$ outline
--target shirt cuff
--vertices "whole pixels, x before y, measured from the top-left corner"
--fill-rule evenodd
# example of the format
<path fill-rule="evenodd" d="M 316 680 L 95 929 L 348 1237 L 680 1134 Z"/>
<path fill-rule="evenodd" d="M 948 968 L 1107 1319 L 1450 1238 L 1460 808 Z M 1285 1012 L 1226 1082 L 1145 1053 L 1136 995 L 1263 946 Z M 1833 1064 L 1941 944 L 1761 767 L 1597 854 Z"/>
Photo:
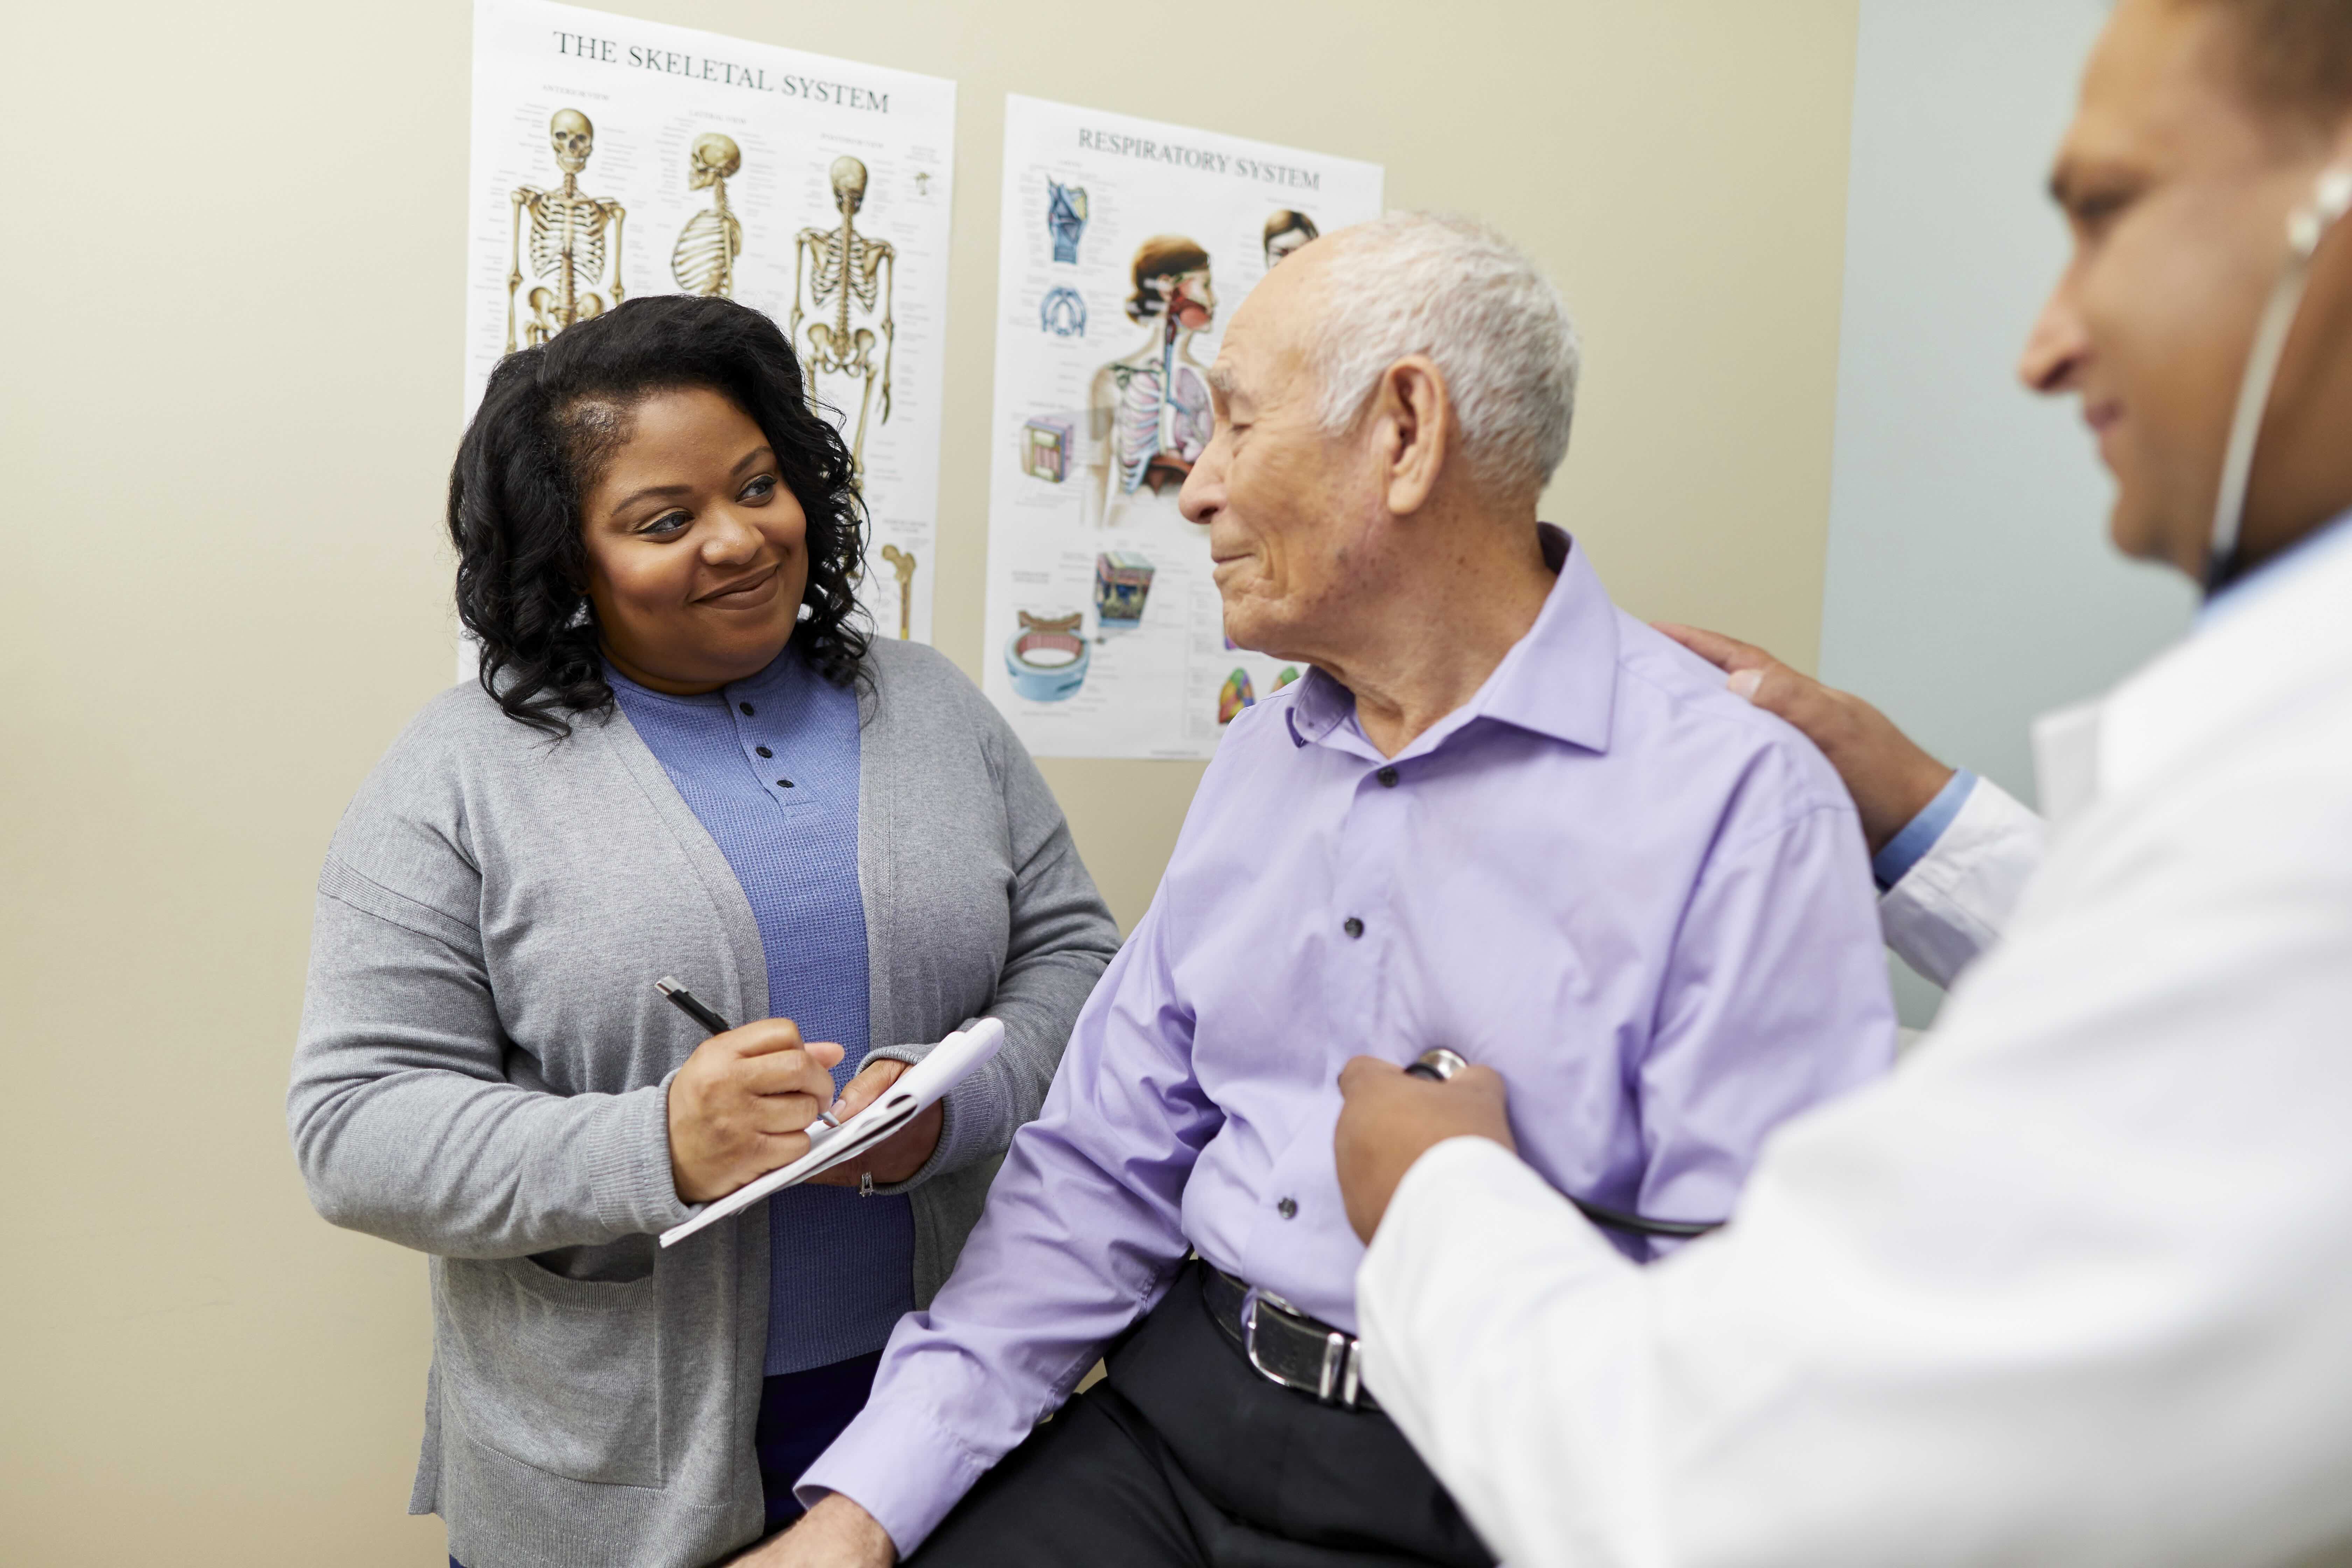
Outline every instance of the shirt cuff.
<path fill-rule="evenodd" d="M 1881 892 L 1890 890 L 1933 847 L 1965 805 L 1977 782 L 1977 774 L 1959 768 L 1932 801 L 1880 849 L 1871 862 L 1874 879 Z"/>
<path fill-rule="evenodd" d="M 1447 1139 L 1421 1154 L 1402 1179 L 1357 1270 L 1355 1294 L 1368 1384 L 1409 1434 L 1425 1429 L 1433 1399 L 1450 1384 L 1465 1352 L 1458 1329 L 1493 1305 L 1498 1289 L 1523 1284 L 1525 1254 L 1539 1254 L 1545 1268 L 1572 1278 L 1614 1278 L 1638 1269 L 1516 1154 L 1488 1138 L 1465 1135 Z"/>
<path fill-rule="evenodd" d="M 1419 1247 L 1444 1244 L 1454 1229 L 1464 1196 L 1485 1192 L 1490 1177 L 1501 1169 L 1495 1157 L 1517 1165 L 1516 1156 L 1491 1139 L 1465 1134 L 1446 1138 L 1425 1150 L 1408 1168 L 1393 1193 L 1359 1269 L 1360 1287 L 1374 1276 L 1396 1276 L 1402 1283 L 1418 1272 L 1417 1268 L 1396 1267 Z"/>
<path fill-rule="evenodd" d="M 868 1405 L 803 1475 L 793 1489 L 803 1508 L 812 1508 L 828 1493 L 840 1492 L 863 1508 L 888 1534 L 901 1560 L 910 1555 L 990 1468 L 953 1436 L 919 1415 L 877 1404 Z"/>

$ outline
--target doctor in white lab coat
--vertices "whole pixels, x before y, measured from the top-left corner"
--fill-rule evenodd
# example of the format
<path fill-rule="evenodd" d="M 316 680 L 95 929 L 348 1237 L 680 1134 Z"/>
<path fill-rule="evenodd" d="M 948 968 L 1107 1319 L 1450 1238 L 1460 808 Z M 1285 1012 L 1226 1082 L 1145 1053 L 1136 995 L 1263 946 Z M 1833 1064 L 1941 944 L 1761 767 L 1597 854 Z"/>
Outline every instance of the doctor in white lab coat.
<path fill-rule="evenodd" d="M 1349 1065 L 1338 1143 L 1343 1192 L 1370 1247 L 1357 1281 L 1367 1382 L 1507 1563 L 1664 1568 L 2262 1565 L 2352 1562 L 2352 224 L 2326 222 L 2352 189 L 2326 171 L 2352 165 L 2352 5 L 2344 0 L 2121 0 L 2094 57 L 2053 183 L 2078 247 L 2027 349 L 2031 383 L 2079 395 L 2119 488 L 2112 530 L 2119 545 L 2219 584 L 2195 632 L 2105 699 L 2036 736 L 2050 829 L 1981 782 L 1967 789 L 1862 708 L 1727 644 L 1711 649 L 1751 698 L 1790 713 L 1841 764 L 1882 853 L 1926 812 L 1928 845 L 1895 878 L 1887 934 L 1918 968 L 1958 981 L 1936 1028 L 1890 1079 L 1787 1125 L 1766 1149 L 1729 1226 L 1646 1268 L 1632 1264 L 1511 1152 L 1505 1084 L 1483 1068 L 1433 1085 L 1366 1059 Z"/>

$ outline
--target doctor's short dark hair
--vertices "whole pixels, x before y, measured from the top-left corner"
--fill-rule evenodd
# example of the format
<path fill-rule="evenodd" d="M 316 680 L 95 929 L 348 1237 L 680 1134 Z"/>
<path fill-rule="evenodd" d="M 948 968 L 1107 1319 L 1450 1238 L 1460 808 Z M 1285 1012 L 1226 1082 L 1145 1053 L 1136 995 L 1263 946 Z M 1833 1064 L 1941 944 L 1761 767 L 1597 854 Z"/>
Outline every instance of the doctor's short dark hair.
<path fill-rule="evenodd" d="M 2329 131 L 2352 112 L 2352 0 L 2178 0 L 2184 4 L 2218 9 L 2227 16 L 2237 36 L 2237 59 L 2230 63 L 2255 107 L 2304 120 Z"/>
<path fill-rule="evenodd" d="M 560 737 L 571 733 L 570 715 L 605 710 L 612 703 L 588 582 L 581 509 L 606 458 L 628 436 L 628 412 L 650 395 L 704 387 L 728 397 L 760 426 L 775 454 L 781 477 L 806 514 L 809 577 L 793 645 L 824 679 L 845 687 L 854 680 L 869 644 L 853 587 L 863 556 L 865 519 L 850 453 L 835 427 L 810 407 L 802 367 L 788 340 L 766 314 L 723 299 L 661 295 L 634 300 L 499 361 L 459 448 L 450 481 L 446 522 L 458 556 L 457 603 L 461 624 L 483 647 L 480 683 L 511 718 Z"/>

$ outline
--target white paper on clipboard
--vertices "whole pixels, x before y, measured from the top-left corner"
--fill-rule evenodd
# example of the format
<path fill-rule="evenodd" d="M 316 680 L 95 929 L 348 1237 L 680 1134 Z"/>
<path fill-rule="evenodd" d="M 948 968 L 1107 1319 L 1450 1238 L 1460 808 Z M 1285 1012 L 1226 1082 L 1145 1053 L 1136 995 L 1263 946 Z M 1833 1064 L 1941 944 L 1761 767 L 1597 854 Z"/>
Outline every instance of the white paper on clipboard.
<path fill-rule="evenodd" d="M 993 1058 L 1004 1040 L 1002 1021 L 990 1017 L 948 1036 L 872 1103 L 836 1128 L 813 1127 L 811 1152 L 797 1160 L 701 1208 L 690 1219 L 661 1234 L 660 1242 L 666 1247 L 784 1187 L 794 1185 L 860 1153 L 886 1139 L 946 1095 L 961 1079 Z"/>

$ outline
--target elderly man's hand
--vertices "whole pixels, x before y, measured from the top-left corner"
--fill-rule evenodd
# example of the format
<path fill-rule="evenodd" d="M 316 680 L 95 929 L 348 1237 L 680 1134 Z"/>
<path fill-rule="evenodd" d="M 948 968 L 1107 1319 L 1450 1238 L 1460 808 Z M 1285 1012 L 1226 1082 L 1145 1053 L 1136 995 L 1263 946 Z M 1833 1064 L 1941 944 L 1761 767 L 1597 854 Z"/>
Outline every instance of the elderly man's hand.
<path fill-rule="evenodd" d="M 891 1539 L 872 1516 L 848 1497 L 835 1492 L 823 1498 L 793 1528 L 731 1560 L 727 1568 L 889 1568 L 898 1560 Z"/>
<path fill-rule="evenodd" d="M 1938 795 L 1956 771 L 1934 759 L 1869 703 L 1794 671 L 1761 649 L 1710 631 L 1660 622 L 1655 628 L 1730 675 L 1730 689 L 1790 724 L 1812 742 L 1837 771 L 1856 805 L 1869 848 L 1874 855 Z"/>
<path fill-rule="evenodd" d="M 1465 1135 L 1485 1136 L 1517 1152 L 1507 1119 L 1507 1095 L 1503 1079 L 1491 1068 L 1474 1065 L 1443 1084 L 1407 1075 L 1400 1067 L 1376 1058 L 1359 1057 L 1347 1063 L 1338 1080 L 1345 1100 L 1334 1136 L 1339 1179 L 1349 1223 L 1360 1238 L 1369 1243 L 1406 1172 L 1425 1151 L 1450 1138 Z"/>

